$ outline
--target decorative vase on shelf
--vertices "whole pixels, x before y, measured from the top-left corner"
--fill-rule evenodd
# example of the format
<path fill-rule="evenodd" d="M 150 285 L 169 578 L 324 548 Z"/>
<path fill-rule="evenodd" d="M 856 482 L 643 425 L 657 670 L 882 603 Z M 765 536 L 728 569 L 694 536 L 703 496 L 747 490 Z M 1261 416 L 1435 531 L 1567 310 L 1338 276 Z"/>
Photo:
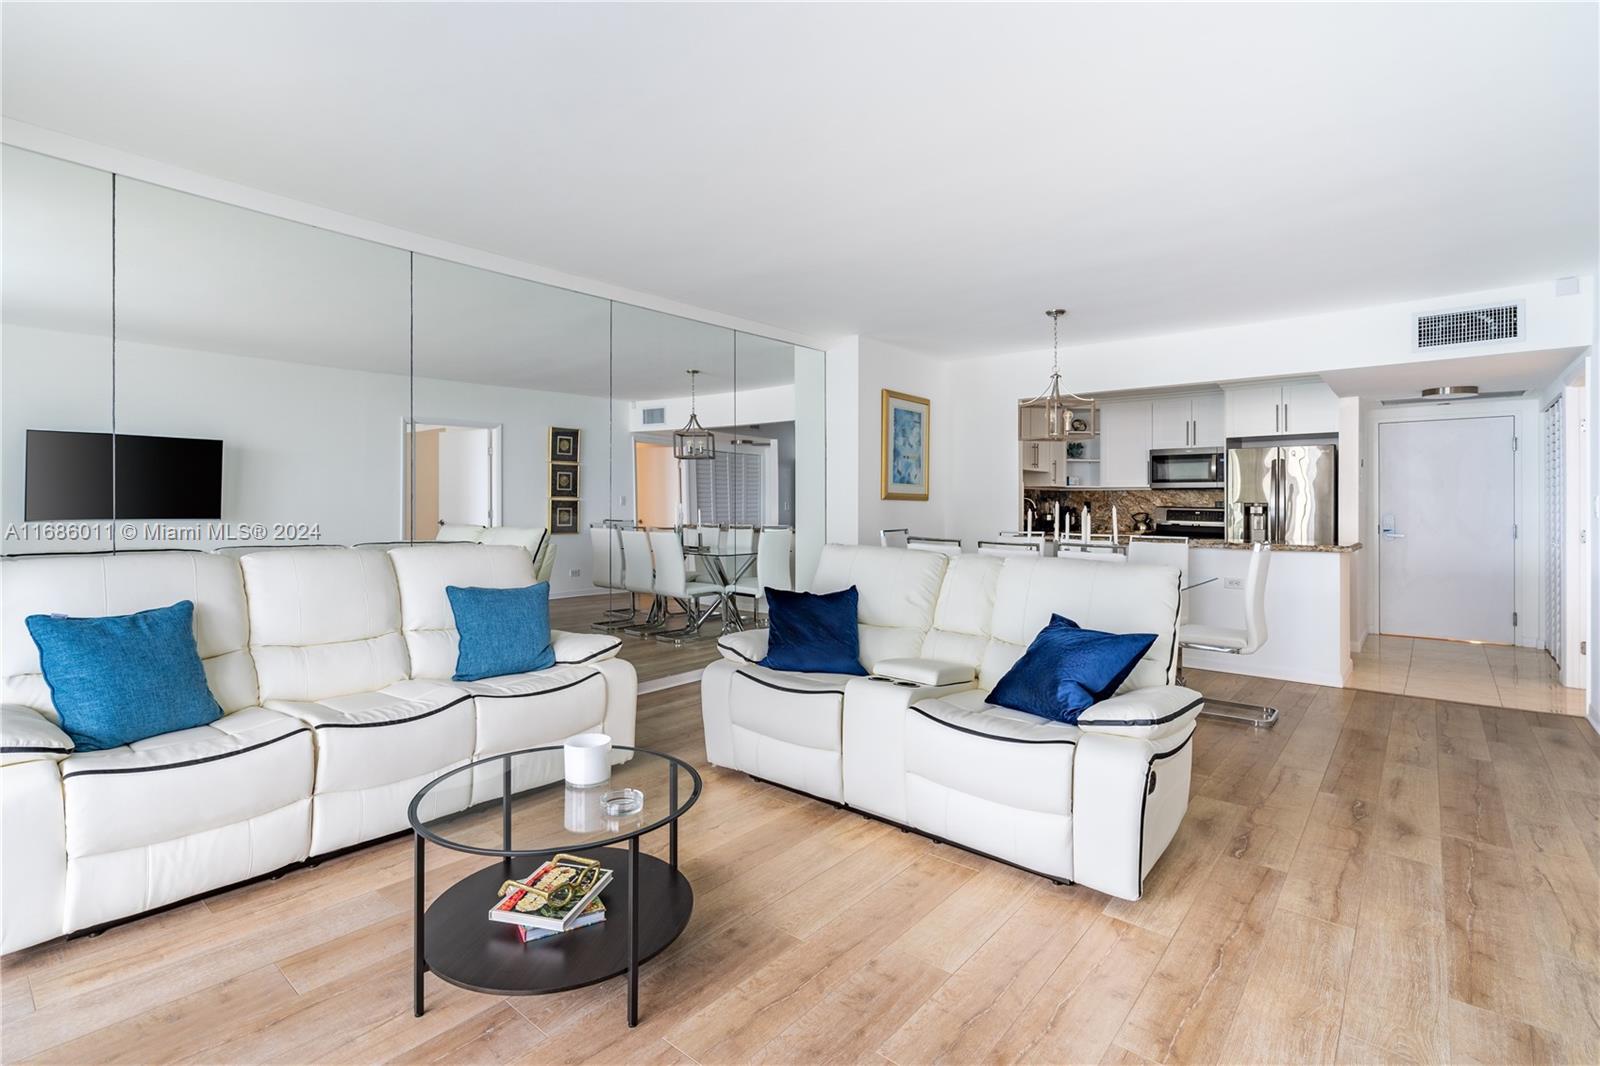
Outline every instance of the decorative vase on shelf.
<path fill-rule="evenodd" d="M 1083 457 L 1085 449 L 1083 443 L 1079 442 L 1072 442 L 1067 445 L 1067 457 L 1075 459 Z"/>

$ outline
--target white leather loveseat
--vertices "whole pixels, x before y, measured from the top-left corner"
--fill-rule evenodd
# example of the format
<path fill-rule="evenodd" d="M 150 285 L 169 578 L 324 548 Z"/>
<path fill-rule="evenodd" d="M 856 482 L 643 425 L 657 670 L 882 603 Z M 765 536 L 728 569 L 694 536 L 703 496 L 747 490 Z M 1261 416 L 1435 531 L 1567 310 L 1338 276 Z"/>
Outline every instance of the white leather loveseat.
<path fill-rule="evenodd" d="M 0 560 L 0 635 L 3 639 L 3 898 L 0 952 L 134 915 L 402 830 L 410 801 L 424 783 L 448 769 L 485 755 L 557 743 L 578 732 L 604 730 L 620 745 L 633 744 L 637 679 L 632 665 L 614 657 L 621 641 L 611 636 L 555 632 L 556 667 L 470 683 L 453 683 L 457 637 L 444 586 L 516 587 L 533 583 L 533 559 L 523 547 L 426 543 L 384 550 L 320 547 L 266 549 L 238 554 L 173 551 L 21 557 Z M 194 601 L 196 641 L 211 689 L 224 713 L 218 721 L 104 751 L 76 753 L 60 729 L 25 620 L 29 614 L 110 615 L 168 605 L 184 598 Z M 498 768 L 433 801 L 436 814 L 497 798 L 503 780 Z M 561 777 L 557 756 L 513 783 L 519 789 Z"/>
<path fill-rule="evenodd" d="M 718 642 L 723 658 L 704 670 L 702 699 L 707 755 L 710 762 L 838 803 L 1061 881 L 1073 881 L 1124 899 L 1140 898 L 1144 877 L 1171 841 L 1188 806 L 1193 735 L 1202 697 L 1173 683 L 1180 580 L 1176 569 L 1053 558 L 956 556 L 895 548 L 827 545 L 810 591 L 823 593 L 857 586 L 861 662 L 875 677 L 779 672 L 756 665 L 766 652 L 765 629 L 725 636 Z M 1054 614 L 1099 631 L 1156 633 L 1157 639 L 1118 692 L 1068 725 L 989 704 L 985 697 Z"/>

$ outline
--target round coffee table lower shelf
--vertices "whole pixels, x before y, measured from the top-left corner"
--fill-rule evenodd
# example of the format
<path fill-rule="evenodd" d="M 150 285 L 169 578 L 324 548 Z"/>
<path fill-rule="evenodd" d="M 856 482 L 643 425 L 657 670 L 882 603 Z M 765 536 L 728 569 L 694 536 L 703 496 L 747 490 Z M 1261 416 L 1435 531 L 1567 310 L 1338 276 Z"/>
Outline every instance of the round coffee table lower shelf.
<path fill-rule="evenodd" d="M 530 995 L 566 991 L 625 974 L 629 968 L 628 933 L 628 850 L 612 848 L 583 852 L 614 872 L 612 881 L 601 895 L 607 909 L 607 921 L 524 945 L 511 924 L 492 921 L 487 916 L 507 875 L 505 865 L 498 862 L 464 879 L 440 895 L 424 912 L 424 957 L 427 969 L 443 980 L 469 990 L 496 995 Z M 693 907 L 693 890 L 682 873 L 654 856 L 639 854 L 638 962 L 642 963 L 668 947 L 688 925 Z M 517 867 L 512 873 L 526 875 L 530 870 Z"/>

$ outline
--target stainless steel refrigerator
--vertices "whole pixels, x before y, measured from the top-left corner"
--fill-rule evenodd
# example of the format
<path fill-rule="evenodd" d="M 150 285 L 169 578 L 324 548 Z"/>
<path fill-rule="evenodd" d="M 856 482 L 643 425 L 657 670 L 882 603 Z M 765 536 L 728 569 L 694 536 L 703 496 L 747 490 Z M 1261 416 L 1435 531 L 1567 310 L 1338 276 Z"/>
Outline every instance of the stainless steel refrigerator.
<path fill-rule="evenodd" d="M 1232 448 L 1228 450 L 1226 476 L 1227 491 L 1226 534 L 1230 542 L 1264 541 L 1287 545 L 1329 545 L 1337 543 L 1337 447 L 1333 445 L 1286 445 L 1273 447 Z"/>

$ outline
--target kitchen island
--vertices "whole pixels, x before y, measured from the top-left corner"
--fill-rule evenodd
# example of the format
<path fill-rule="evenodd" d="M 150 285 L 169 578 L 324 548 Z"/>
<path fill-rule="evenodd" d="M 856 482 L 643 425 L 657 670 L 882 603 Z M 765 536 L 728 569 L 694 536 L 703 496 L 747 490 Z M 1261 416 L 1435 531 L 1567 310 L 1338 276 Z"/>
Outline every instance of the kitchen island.
<path fill-rule="evenodd" d="M 1352 579 L 1355 555 L 1363 546 L 1356 545 L 1296 546 L 1274 545 L 1264 594 L 1268 639 L 1258 651 L 1249 656 L 1197 651 L 1184 652 L 1186 666 L 1342 688 L 1351 674 Z M 1189 593 L 1189 622 L 1242 629 L 1245 624 L 1244 581 L 1250 560 L 1249 544 L 1191 540 L 1189 585 L 1204 582 Z"/>

